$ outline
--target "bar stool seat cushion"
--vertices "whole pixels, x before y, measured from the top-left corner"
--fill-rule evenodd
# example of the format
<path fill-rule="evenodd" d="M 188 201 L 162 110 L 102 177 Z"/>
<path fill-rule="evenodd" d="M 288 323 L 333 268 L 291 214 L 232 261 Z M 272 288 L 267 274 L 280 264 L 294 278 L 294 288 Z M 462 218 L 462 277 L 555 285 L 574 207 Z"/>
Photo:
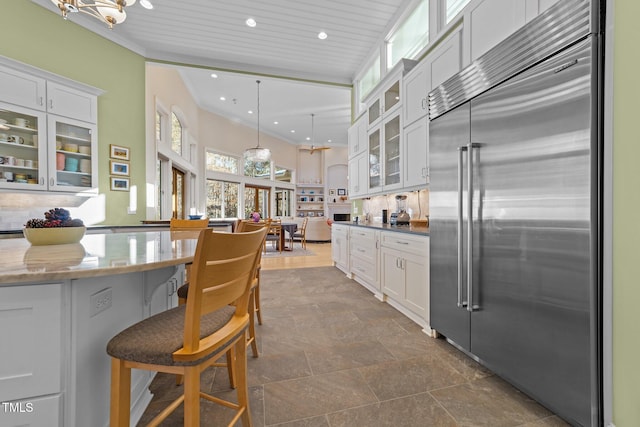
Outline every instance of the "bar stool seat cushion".
<path fill-rule="evenodd" d="M 107 353 L 113 357 L 125 360 L 167 366 L 189 366 L 196 365 L 207 359 L 217 356 L 221 351 L 214 352 L 198 360 L 185 362 L 175 361 L 172 354 L 183 347 L 185 313 L 186 305 L 182 305 L 175 308 L 159 313 L 135 324 L 124 330 L 110 340 L 107 346 Z M 226 306 L 201 317 L 200 339 L 212 334 L 224 326 L 233 316 L 236 309 L 232 306 Z M 238 334 L 243 334 L 244 330 Z"/>

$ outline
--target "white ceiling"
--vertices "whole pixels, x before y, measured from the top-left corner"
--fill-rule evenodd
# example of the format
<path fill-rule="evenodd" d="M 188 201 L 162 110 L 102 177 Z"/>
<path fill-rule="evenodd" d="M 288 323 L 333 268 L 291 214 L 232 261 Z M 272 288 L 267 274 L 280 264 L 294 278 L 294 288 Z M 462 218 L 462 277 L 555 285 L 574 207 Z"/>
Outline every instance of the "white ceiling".
<path fill-rule="evenodd" d="M 140 54 L 153 62 L 178 64 L 180 72 L 198 105 L 202 108 L 252 126 L 256 125 L 256 114 L 248 115 L 247 110 L 256 110 L 257 95 L 256 79 L 260 79 L 260 129 L 294 144 L 310 144 L 305 138 L 311 136 L 311 113 L 315 114 L 315 145 L 346 145 L 351 116 L 350 85 L 357 71 L 380 44 L 383 36 L 413 0 L 271 0 L 267 1 L 245 0 L 226 1 L 214 0 L 152 0 L 154 10 L 146 10 L 138 4 L 126 8 L 127 20 L 110 30 L 95 19 L 83 14 L 72 14 L 70 20 Z M 55 13 L 59 13 L 51 0 L 31 0 Z M 245 24 L 246 18 L 254 18 L 258 25 L 252 29 Z M 317 34 L 324 30 L 328 35 L 327 40 L 319 40 Z M 217 80 L 210 77 L 213 68 L 218 75 Z M 219 96 L 224 96 L 228 99 L 222 103 Z"/>

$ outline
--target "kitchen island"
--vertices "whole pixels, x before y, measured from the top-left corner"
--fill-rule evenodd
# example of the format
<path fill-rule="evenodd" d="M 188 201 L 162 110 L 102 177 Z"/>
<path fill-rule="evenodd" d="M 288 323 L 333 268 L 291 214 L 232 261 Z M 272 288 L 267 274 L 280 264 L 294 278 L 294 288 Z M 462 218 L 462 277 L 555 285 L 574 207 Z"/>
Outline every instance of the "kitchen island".
<path fill-rule="evenodd" d="M 0 239 L 0 325 L 4 335 L 0 353 L 0 426 L 30 425 L 35 426 L 107 426 L 109 421 L 110 362 L 105 350 L 107 343 L 118 331 L 177 304 L 176 289 L 184 280 L 184 264 L 192 261 L 198 234 L 193 232 L 150 231 L 143 232 L 86 234 L 78 244 L 43 246 L 31 246 L 24 238 Z M 153 377 L 152 373 L 134 371 L 132 378 L 132 426 L 139 419 L 151 398 L 148 386 Z"/>

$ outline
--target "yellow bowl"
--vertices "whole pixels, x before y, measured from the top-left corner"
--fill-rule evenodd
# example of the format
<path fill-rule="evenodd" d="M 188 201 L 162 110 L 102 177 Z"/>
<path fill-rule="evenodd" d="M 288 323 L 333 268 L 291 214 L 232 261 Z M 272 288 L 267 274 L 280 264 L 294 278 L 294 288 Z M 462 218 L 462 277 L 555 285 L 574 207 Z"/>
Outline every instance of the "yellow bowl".
<path fill-rule="evenodd" d="M 26 239 L 34 246 L 77 243 L 81 240 L 85 233 L 87 227 L 56 227 L 54 228 L 24 228 L 23 233 Z"/>

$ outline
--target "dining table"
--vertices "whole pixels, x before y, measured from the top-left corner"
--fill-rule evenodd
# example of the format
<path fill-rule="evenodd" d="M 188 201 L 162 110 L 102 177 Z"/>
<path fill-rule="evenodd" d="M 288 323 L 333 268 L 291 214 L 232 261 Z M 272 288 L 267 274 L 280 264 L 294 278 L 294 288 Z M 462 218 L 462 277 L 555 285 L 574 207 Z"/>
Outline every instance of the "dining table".
<path fill-rule="evenodd" d="M 289 241 L 293 242 L 293 234 L 297 231 L 298 227 L 297 223 L 293 222 L 284 222 L 279 224 L 281 227 L 282 231 L 280 234 L 280 240 L 279 244 L 280 244 L 283 250 L 289 251 L 293 251 L 293 243 L 289 248 L 285 243 L 286 241 L 284 232 L 288 233 L 289 237 Z"/>

